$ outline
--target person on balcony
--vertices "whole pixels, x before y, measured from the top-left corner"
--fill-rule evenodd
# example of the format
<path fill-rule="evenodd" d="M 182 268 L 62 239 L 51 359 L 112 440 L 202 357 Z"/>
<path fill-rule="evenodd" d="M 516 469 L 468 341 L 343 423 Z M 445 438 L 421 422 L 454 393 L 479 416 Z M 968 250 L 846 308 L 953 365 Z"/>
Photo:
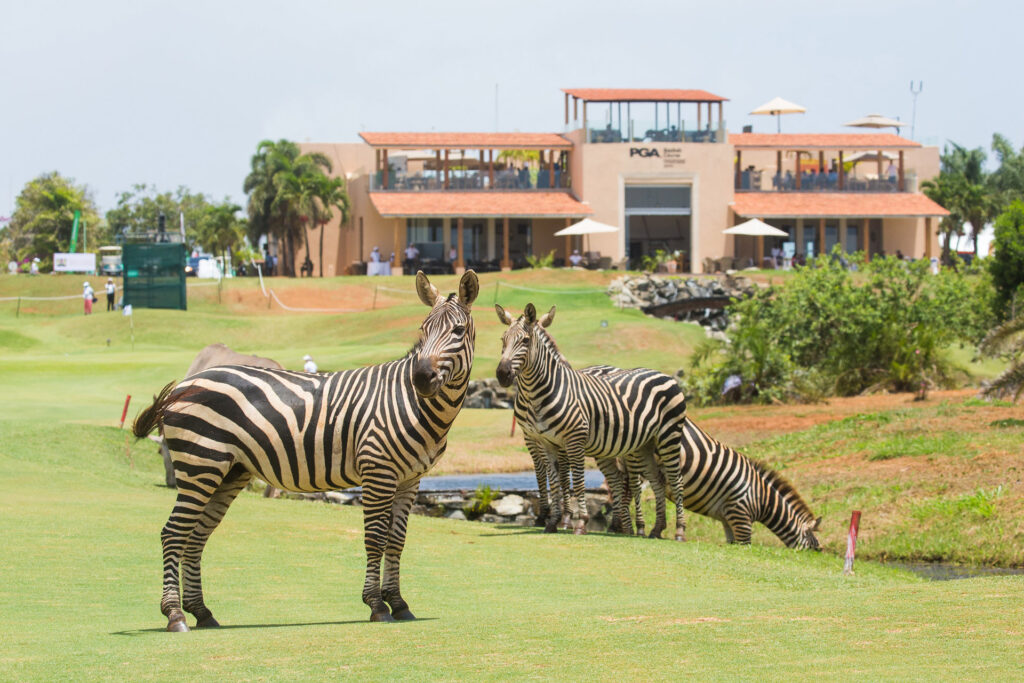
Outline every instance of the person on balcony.
<path fill-rule="evenodd" d="M 890 160 L 887 170 L 887 175 L 889 183 L 894 187 L 897 185 L 898 171 L 894 162 Z"/>

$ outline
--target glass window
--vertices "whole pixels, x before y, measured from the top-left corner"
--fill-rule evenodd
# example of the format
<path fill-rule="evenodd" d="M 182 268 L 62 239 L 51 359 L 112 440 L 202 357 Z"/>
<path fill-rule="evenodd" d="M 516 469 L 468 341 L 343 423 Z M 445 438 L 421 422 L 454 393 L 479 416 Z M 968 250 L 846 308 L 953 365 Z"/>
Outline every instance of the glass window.
<path fill-rule="evenodd" d="M 859 241 L 860 221 L 848 221 L 846 226 L 845 249 L 848 252 L 854 252 L 860 249 Z"/>

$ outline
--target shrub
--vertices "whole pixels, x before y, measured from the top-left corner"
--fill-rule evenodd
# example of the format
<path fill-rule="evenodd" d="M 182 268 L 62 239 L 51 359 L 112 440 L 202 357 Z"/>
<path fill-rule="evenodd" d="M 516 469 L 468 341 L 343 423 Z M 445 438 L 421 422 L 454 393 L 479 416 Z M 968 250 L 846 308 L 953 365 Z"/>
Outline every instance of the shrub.
<path fill-rule="evenodd" d="M 540 268 L 549 268 L 553 265 L 555 250 L 553 250 L 542 256 L 527 255 L 526 259 L 530 266 L 535 269 Z"/>
<path fill-rule="evenodd" d="M 1000 318 L 1012 317 L 1020 311 L 1010 311 L 1015 301 L 1018 309 L 1024 305 L 1024 202 L 1019 200 L 1014 202 L 995 220 L 993 254 L 989 262 L 989 269 L 995 290 L 996 311 Z"/>
<path fill-rule="evenodd" d="M 470 503 L 462 508 L 468 519 L 473 520 L 478 518 L 487 512 L 491 503 L 501 497 L 501 493 L 500 489 L 493 489 L 489 486 L 484 485 L 480 485 L 476 490 L 473 498 Z"/>
<path fill-rule="evenodd" d="M 985 277 L 968 276 L 946 269 L 933 276 L 926 261 L 906 262 L 892 257 L 871 261 L 856 275 L 843 266 L 844 256 L 836 249 L 830 258 L 817 259 L 799 270 L 780 287 L 762 289 L 749 299 L 729 306 L 734 322 L 728 331 L 729 343 L 707 344 L 694 356 L 692 370 L 685 382 L 688 394 L 699 403 L 798 400 L 815 400 L 827 394 L 852 395 L 869 389 L 918 390 L 924 385 L 944 385 L 950 382 L 951 368 L 943 350 L 953 342 L 978 340 L 991 323 L 991 287 Z M 734 374 L 740 378 L 740 386 L 722 393 L 727 379 Z"/>

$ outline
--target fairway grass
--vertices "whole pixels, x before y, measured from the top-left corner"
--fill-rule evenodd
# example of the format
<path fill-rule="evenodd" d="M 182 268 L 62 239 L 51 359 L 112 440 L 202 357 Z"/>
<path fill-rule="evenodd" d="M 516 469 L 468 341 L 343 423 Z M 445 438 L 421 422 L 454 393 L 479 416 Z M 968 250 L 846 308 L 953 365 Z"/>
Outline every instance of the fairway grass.
<path fill-rule="evenodd" d="M 129 464 L 123 431 L 80 424 L 49 432 L 42 425 L 1 421 L 0 426 L 0 533 L 4 537 L 0 597 L 5 630 L 0 657 L 0 678 L 7 680 L 102 679 L 161 680 L 214 679 L 288 680 L 337 677 L 427 679 L 581 678 L 591 671 L 602 677 L 715 679 L 841 676 L 877 679 L 1014 679 L 1024 675 L 1020 654 L 1024 649 L 1024 582 L 1017 576 L 928 583 L 904 572 L 859 562 L 855 576 L 843 577 L 837 556 L 769 547 L 734 547 L 712 542 L 678 543 L 592 534 L 585 537 L 413 516 L 403 565 L 403 590 L 420 622 L 372 625 L 360 597 L 364 563 L 359 509 L 262 498 L 244 492 L 210 542 L 203 564 L 207 601 L 224 628 L 169 635 L 158 607 L 161 575 L 159 531 L 169 513 L 175 493 L 160 486 L 159 460 L 135 452 Z"/>

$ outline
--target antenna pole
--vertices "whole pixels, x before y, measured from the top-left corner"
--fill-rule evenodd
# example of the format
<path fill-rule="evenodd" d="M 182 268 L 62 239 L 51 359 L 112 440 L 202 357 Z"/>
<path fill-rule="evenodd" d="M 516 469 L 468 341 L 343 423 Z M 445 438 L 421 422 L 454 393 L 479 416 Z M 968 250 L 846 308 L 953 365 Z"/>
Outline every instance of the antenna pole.
<path fill-rule="evenodd" d="M 910 89 L 913 99 L 911 130 L 911 140 L 915 140 L 916 105 L 917 98 L 923 89 L 923 81 L 919 81 L 916 88 L 912 79 L 910 83 Z"/>

